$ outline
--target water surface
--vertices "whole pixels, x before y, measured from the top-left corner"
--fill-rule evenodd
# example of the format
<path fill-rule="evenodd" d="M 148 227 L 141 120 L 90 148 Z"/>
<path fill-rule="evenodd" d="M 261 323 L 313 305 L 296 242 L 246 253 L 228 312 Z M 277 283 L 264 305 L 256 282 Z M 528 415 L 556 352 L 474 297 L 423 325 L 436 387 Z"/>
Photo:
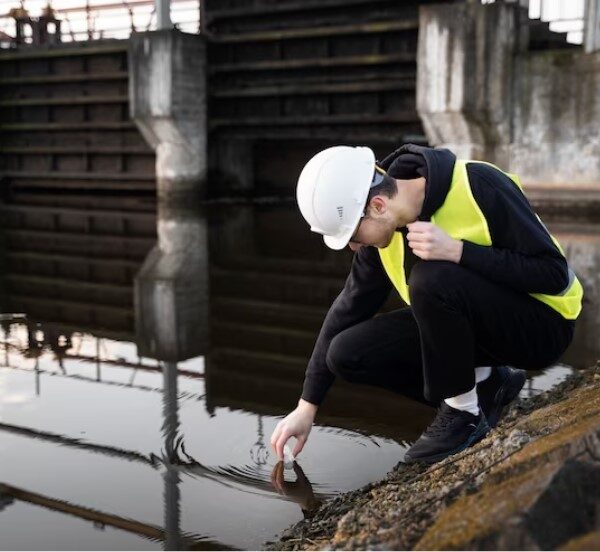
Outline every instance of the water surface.
<path fill-rule="evenodd" d="M 286 469 L 283 494 L 274 487 L 276 459 L 268 441 L 277 422 L 297 404 L 307 360 L 324 314 L 343 284 L 351 253 L 326 251 L 318 236 L 309 233 L 292 203 L 235 205 L 216 203 L 202 210 L 157 210 L 152 203 L 120 199 L 94 206 L 34 195 L 16 198 L 3 212 L 0 312 L 25 315 L 3 320 L 0 361 L 0 548 L 4 549 L 256 549 L 311 511 L 322 500 L 381 478 L 395 465 L 432 417 L 433 410 L 385 390 L 336 382 L 321 410 L 295 471 Z M 559 364 L 531 375 L 522 394 L 536 394 L 563 379 L 573 369 L 591 365 L 598 357 L 600 239 L 597 226 L 563 225 L 552 227 L 586 288 L 585 309 L 573 344 Z M 393 298 L 386 308 L 399 305 Z"/>

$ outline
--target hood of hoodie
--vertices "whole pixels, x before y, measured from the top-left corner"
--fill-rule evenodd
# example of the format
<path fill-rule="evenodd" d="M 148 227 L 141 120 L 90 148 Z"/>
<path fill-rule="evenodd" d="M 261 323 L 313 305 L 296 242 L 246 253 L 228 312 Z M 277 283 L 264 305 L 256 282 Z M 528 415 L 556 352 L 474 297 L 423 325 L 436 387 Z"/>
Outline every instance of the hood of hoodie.
<path fill-rule="evenodd" d="M 411 144 L 405 144 L 384 158 L 378 165 L 385 170 L 392 177 L 402 179 L 413 179 L 421 176 L 425 177 L 425 195 L 422 210 L 417 220 L 429 221 L 431 217 L 441 206 L 444 202 L 450 186 L 456 157 L 450 150 L 443 148 L 432 148 Z"/>

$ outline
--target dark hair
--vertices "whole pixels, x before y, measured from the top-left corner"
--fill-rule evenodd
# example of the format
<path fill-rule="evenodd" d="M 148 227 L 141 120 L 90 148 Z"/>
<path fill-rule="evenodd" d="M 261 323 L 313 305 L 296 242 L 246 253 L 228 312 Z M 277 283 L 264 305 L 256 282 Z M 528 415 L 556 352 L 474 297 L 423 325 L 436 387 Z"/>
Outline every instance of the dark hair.
<path fill-rule="evenodd" d="M 381 183 L 374 187 L 370 189 L 367 199 L 367 205 L 373 197 L 377 195 L 384 195 L 390 198 L 394 197 L 397 193 L 396 180 L 387 174 L 385 174 Z"/>

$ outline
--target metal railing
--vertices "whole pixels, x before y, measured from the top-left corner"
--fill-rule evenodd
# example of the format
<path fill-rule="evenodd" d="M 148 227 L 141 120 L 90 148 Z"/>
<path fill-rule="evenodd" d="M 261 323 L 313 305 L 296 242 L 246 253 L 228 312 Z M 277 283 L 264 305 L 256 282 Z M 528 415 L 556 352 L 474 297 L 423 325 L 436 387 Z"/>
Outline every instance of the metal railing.
<path fill-rule="evenodd" d="M 53 0 L 50 7 L 45 0 L 0 0 L 0 49 L 30 44 L 85 41 L 104 39 L 126 39 L 133 32 L 155 30 L 157 22 L 155 0 L 145 0 Z M 196 33 L 201 30 L 201 20 L 200 15 L 202 0 L 171 0 L 171 19 L 174 26 L 185 32 Z"/>
<path fill-rule="evenodd" d="M 529 19 L 538 20 L 548 23 L 550 30 L 559 33 L 566 33 L 567 42 L 574 44 L 582 44 L 584 39 L 585 13 L 585 8 L 586 0 L 481 0 L 483 4 L 493 3 L 497 1 L 503 1 L 507 3 L 518 3 L 524 7 L 528 7 Z"/>
<path fill-rule="evenodd" d="M 585 21 L 585 0 L 530 0 L 529 13 L 530 18 L 535 18 L 550 24 L 550 30 L 557 32 L 567 33 L 567 41 L 576 44 L 582 44 Z"/>
<path fill-rule="evenodd" d="M 52 0 L 0 0 L 0 48 L 44 42 L 62 42 L 85 41 L 109 38 L 128 38 L 131 33 L 155 29 L 157 20 L 155 0 Z M 550 30 L 567 34 L 567 42 L 582 45 L 584 38 L 586 14 L 586 0 L 482 0 L 484 4 L 500 1 L 520 4 L 529 8 L 529 17 L 549 23 Z M 195 33 L 201 31 L 201 16 L 203 0 L 171 0 L 171 19 L 174 26 L 185 32 Z"/>

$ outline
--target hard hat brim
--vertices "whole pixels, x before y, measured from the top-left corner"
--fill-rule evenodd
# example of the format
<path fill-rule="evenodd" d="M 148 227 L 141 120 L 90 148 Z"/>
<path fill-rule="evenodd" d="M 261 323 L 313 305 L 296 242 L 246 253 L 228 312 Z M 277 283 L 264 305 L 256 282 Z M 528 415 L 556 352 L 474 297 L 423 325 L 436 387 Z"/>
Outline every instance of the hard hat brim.
<path fill-rule="evenodd" d="M 351 228 L 348 232 L 341 236 L 332 236 L 324 235 L 323 238 L 325 244 L 330 248 L 334 250 L 340 250 L 346 247 L 356 230 L 361 219 L 359 218 L 354 228 Z"/>

